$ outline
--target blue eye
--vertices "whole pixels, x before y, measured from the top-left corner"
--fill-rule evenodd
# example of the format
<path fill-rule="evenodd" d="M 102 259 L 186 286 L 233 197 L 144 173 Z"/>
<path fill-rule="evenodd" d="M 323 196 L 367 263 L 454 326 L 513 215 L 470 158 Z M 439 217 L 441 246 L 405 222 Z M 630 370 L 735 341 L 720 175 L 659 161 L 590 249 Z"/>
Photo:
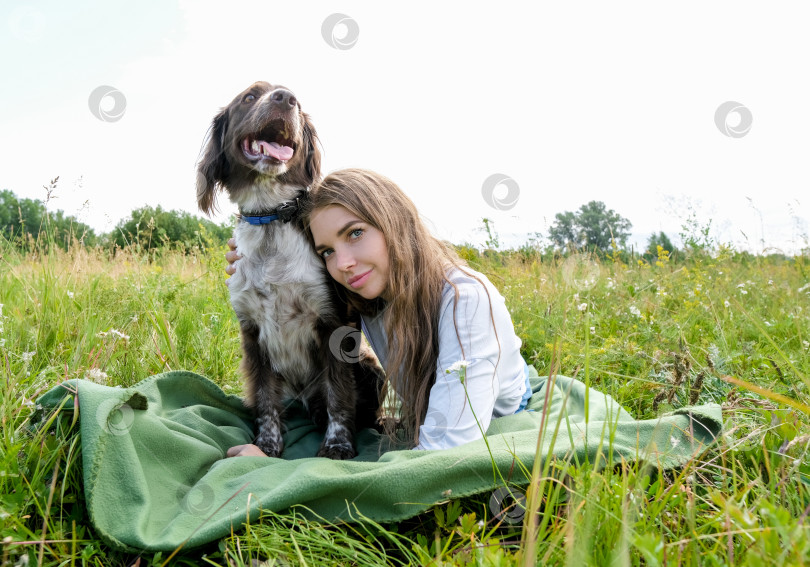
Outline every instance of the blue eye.
<path fill-rule="evenodd" d="M 325 260 L 332 254 L 333 250 L 331 249 L 325 249 L 327 250 L 323 250 L 320 254 L 321 257 Z"/>
<path fill-rule="evenodd" d="M 354 238 L 358 238 L 363 234 L 364 230 L 360 228 L 359 228 L 352 230 L 351 235 Z"/>

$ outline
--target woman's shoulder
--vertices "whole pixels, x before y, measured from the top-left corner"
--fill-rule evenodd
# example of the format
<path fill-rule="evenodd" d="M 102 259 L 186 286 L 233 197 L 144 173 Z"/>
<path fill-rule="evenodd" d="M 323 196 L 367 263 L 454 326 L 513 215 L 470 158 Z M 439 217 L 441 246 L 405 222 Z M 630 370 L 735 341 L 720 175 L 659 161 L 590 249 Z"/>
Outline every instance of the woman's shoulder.
<path fill-rule="evenodd" d="M 485 275 L 465 266 L 463 267 L 452 267 L 447 273 L 447 279 L 443 291 L 443 303 L 448 303 L 454 301 L 457 297 L 462 300 L 473 300 L 477 301 L 481 298 L 488 298 L 501 297 L 500 293 Z"/>
<path fill-rule="evenodd" d="M 445 285 L 439 317 L 440 334 L 446 337 L 450 342 L 462 340 L 467 344 L 474 340 L 483 349 L 491 347 L 493 326 L 502 339 L 507 336 L 507 331 L 514 333 L 511 318 L 504 298 L 486 276 L 474 270 L 464 267 L 448 272 L 448 281 Z"/>

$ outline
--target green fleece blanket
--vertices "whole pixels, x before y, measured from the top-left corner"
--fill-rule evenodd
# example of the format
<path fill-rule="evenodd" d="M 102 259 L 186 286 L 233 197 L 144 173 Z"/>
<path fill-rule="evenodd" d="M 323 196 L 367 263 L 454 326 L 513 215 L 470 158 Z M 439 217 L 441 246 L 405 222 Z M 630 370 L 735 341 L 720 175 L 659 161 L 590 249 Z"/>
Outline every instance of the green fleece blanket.
<path fill-rule="evenodd" d="M 490 492 L 507 482 L 525 486 L 538 448 L 538 432 L 543 429 L 539 455 L 579 463 L 587 461 L 601 467 L 625 461 L 644 461 L 662 468 L 681 466 L 708 446 L 721 432 L 721 411 L 716 404 L 687 408 L 647 421 L 636 421 L 611 398 L 573 379 L 557 375 L 552 381 L 533 372 L 530 410 L 493 420 L 484 440 L 443 451 L 387 450 L 374 430 L 362 430 L 357 437 L 359 456 L 348 462 L 315 457 L 322 437 L 300 407 L 288 418 L 284 459 L 257 457 L 224 458 L 227 448 L 252 441 L 252 420 L 239 397 L 226 395 L 212 382 L 192 372 L 176 371 L 155 375 L 128 389 L 102 386 L 86 380 L 72 380 L 54 388 L 38 400 L 44 411 L 75 412 L 74 396 L 78 396 L 86 503 L 95 529 L 109 544 L 124 549 L 172 550 L 181 545 L 187 548 L 213 541 L 241 527 L 248 517 L 254 522 L 262 509 L 280 512 L 300 504 L 327 520 L 353 521 L 360 515 L 378 521 L 398 521 L 415 515 L 446 499 Z"/>

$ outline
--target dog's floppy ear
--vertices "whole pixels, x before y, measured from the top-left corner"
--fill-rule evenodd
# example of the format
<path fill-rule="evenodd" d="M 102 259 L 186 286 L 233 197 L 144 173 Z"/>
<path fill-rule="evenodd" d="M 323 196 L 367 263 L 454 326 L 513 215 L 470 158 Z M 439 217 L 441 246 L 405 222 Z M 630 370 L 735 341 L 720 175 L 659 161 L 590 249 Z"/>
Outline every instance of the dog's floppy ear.
<path fill-rule="evenodd" d="M 199 209 L 210 215 L 215 209 L 215 200 L 217 183 L 223 180 L 227 172 L 228 163 L 224 153 L 224 139 L 228 121 L 228 111 L 225 107 L 213 120 L 205 147 L 203 156 L 198 165 L 197 172 L 197 197 Z"/>
<path fill-rule="evenodd" d="M 306 174 L 309 179 L 308 186 L 320 181 L 321 169 L 321 153 L 319 149 L 319 140 L 317 134 L 309 116 L 303 112 L 304 119 L 303 136 L 303 145 L 307 153 L 304 166 Z"/>

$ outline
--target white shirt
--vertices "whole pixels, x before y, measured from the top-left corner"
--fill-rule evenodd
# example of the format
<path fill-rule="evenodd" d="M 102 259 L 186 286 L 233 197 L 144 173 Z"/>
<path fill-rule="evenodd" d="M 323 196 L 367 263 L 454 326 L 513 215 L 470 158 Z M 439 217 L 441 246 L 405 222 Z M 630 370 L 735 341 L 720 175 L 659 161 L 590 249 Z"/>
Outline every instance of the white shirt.
<path fill-rule="evenodd" d="M 525 392 L 525 363 L 520 353 L 521 340 L 515 335 L 513 324 L 503 297 L 485 276 L 468 268 L 464 269 L 478 277 L 484 284 L 456 269 L 450 273 L 450 279 L 458 289 L 459 297 L 456 303 L 453 287 L 445 283 L 440 309 L 438 334 L 439 348 L 435 382 L 430 391 L 425 422 L 420 426 L 419 443 L 415 448 L 428 450 L 449 448 L 482 438 L 492 418 L 515 413 Z M 380 314 L 370 318 L 362 318 L 362 330 L 385 368 L 388 356 L 388 343 Z M 460 361 L 467 361 L 466 369 L 445 372 Z M 453 314 L 453 304 L 456 304 L 457 334 Z M 462 371 L 465 375 L 464 383 L 459 377 Z"/>

